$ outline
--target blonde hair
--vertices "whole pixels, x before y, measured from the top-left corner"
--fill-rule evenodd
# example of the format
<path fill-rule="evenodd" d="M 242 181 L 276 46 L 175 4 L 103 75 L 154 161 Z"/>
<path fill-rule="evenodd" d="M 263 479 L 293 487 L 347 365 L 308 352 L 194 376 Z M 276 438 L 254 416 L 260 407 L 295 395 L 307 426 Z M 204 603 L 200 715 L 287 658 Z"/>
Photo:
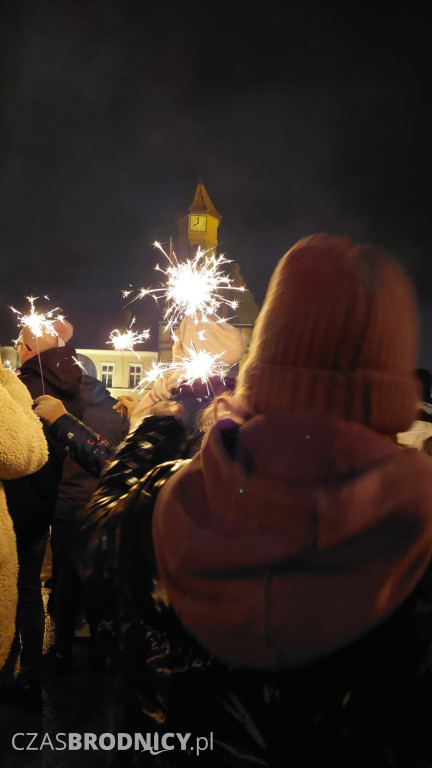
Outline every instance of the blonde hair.
<path fill-rule="evenodd" d="M 201 431 L 206 432 L 216 423 L 228 417 L 240 425 L 250 418 L 252 414 L 246 412 L 240 398 L 236 395 L 235 391 L 232 392 L 227 392 L 217 397 L 205 408 L 201 411 L 199 419 L 199 427 Z"/>

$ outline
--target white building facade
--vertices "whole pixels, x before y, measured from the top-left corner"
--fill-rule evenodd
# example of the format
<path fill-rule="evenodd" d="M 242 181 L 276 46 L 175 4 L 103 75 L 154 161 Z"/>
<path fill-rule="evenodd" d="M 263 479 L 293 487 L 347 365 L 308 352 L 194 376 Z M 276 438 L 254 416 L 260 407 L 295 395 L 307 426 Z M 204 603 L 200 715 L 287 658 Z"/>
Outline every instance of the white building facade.
<path fill-rule="evenodd" d="M 136 388 L 147 370 L 151 368 L 153 362 L 157 360 L 157 351 L 143 351 L 131 352 L 127 350 L 118 351 L 111 349 L 76 349 L 79 355 L 90 360 L 96 368 L 96 374 L 91 370 L 87 371 L 90 375 L 94 375 L 103 382 L 114 398 L 122 394 L 137 395 Z M 86 359 L 80 359 L 84 369 L 86 369 Z"/>

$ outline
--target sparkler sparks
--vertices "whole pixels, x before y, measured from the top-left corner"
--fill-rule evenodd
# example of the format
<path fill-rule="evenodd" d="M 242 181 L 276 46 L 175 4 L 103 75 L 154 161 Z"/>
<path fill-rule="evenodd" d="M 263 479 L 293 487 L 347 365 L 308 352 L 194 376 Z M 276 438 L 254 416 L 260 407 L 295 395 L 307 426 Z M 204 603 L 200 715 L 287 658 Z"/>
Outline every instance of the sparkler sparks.
<path fill-rule="evenodd" d="M 228 368 L 221 360 L 221 354 L 212 355 L 206 350 L 187 349 L 187 356 L 178 362 L 172 364 L 173 369 L 177 369 L 179 374 L 179 382 L 182 381 L 191 386 L 197 380 L 201 380 L 202 383 L 208 385 L 210 377 L 216 377 L 224 382 L 227 374 Z"/>
<path fill-rule="evenodd" d="M 32 335 L 37 339 L 45 335 L 49 335 L 57 337 L 58 333 L 55 326 L 56 321 L 65 322 L 64 315 L 54 314 L 61 308 L 57 307 L 45 313 L 37 312 L 35 308 L 35 301 L 37 301 L 37 297 L 26 297 L 30 304 L 30 310 L 29 314 L 24 314 L 12 307 L 9 308 L 19 317 L 18 327 L 22 328 L 27 327 Z"/>
<path fill-rule="evenodd" d="M 72 357 L 72 358 L 74 362 L 81 370 L 84 374 L 88 375 L 87 372 L 86 368 L 84 366 L 77 357 L 73 356 Z"/>
<path fill-rule="evenodd" d="M 172 329 L 180 323 L 183 317 L 189 316 L 196 322 L 207 321 L 210 316 L 216 317 L 217 321 L 222 321 L 217 312 L 223 304 L 234 310 L 238 307 L 238 301 L 232 301 L 224 295 L 223 291 L 234 291 L 245 292 L 244 286 L 235 286 L 231 278 L 224 273 L 222 267 L 231 262 L 222 256 L 216 256 L 214 252 L 210 253 L 199 248 L 194 258 L 182 262 L 177 260 L 175 254 L 169 255 L 158 241 L 153 244 L 162 252 L 168 261 L 168 266 L 166 270 L 157 265 L 155 269 L 165 276 L 165 284 L 155 289 L 141 288 L 131 302 L 150 294 L 156 301 L 161 298 L 165 299 L 166 308 L 164 314 L 164 319 L 167 323 L 166 328 Z M 128 295 L 128 291 L 123 291 L 124 298 Z"/>
<path fill-rule="evenodd" d="M 142 392 L 148 387 L 156 382 L 156 380 L 162 377 L 165 371 L 171 368 L 171 363 L 167 363 L 157 362 L 153 361 L 151 367 L 147 370 L 142 378 L 139 382 L 135 389 Z"/>
<path fill-rule="evenodd" d="M 110 333 L 109 341 L 105 342 L 108 344 L 113 344 L 114 349 L 118 351 L 127 350 L 135 353 L 138 358 L 140 357 L 133 348 L 135 344 L 137 344 L 149 339 L 150 335 L 150 330 L 148 329 L 143 331 L 142 333 L 132 330 L 132 327 L 135 321 L 133 317 L 129 328 L 123 331 L 116 329 Z"/>
<path fill-rule="evenodd" d="M 19 317 L 18 327 L 24 329 L 28 329 L 36 341 L 36 350 L 38 358 L 42 389 L 42 394 L 45 394 L 45 388 L 38 339 L 47 336 L 51 336 L 55 338 L 59 337 L 58 326 L 59 322 L 66 323 L 64 316 L 56 313 L 61 308 L 57 307 L 45 313 L 37 312 L 35 308 L 35 302 L 38 297 L 26 297 L 30 304 L 30 311 L 28 315 L 24 314 L 12 307 L 9 308 Z M 16 342 L 22 338 L 22 331 L 21 329 L 20 335 Z M 47 296 L 43 297 L 48 300 Z"/>
<path fill-rule="evenodd" d="M 151 367 L 147 370 L 135 389 L 142 392 L 159 379 L 165 377 L 172 379 L 179 385 L 183 383 L 187 385 L 192 386 L 195 381 L 199 380 L 208 387 L 211 378 L 216 377 L 225 382 L 228 370 L 228 366 L 223 363 L 221 359 L 221 354 L 213 355 L 203 349 L 199 350 L 186 348 L 187 356 L 174 360 L 169 363 L 153 362 Z"/>

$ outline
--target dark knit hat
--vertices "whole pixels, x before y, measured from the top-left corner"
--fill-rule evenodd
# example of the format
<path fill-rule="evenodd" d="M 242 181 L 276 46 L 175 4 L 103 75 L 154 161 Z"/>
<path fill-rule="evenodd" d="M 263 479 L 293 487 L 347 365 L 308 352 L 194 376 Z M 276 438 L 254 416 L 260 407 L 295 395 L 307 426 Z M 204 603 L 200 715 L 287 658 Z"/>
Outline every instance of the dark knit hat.
<path fill-rule="evenodd" d="M 375 246 L 353 244 L 346 238 L 335 238 L 320 234 L 299 241 L 280 261 L 271 279 L 263 307 L 254 328 L 249 358 L 239 375 L 236 390 L 247 412 L 253 414 L 304 409 L 325 411 L 347 420 L 363 423 L 382 433 L 391 435 L 408 428 L 415 417 L 419 387 L 413 375 L 417 354 L 418 319 L 413 291 L 408 279 L 394 258 Z"/>

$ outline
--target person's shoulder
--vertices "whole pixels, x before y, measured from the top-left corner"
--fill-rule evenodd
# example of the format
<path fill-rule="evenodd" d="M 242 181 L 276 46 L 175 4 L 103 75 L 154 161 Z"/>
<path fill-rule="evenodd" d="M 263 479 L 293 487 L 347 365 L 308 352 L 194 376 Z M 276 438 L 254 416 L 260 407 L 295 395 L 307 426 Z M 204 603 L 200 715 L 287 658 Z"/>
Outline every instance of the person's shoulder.
<path fill-rule="evenodd" d="M 21 405 L 30 407 L 32 399 L 27 388 L 16 373 L 9 369 L 0 368 L 0 392 L 2 392 L 4 397 L 10 397 Z"/>

